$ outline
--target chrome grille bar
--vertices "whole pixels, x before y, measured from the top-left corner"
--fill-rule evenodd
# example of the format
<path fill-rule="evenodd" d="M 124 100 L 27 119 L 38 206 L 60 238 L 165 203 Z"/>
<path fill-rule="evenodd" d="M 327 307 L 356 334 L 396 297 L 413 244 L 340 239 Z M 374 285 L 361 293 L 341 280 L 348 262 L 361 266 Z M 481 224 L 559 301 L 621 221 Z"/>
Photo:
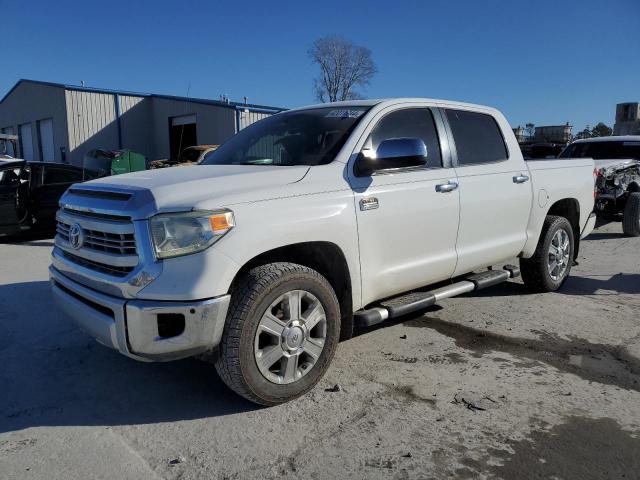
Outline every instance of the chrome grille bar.
<path fill-rule="evenodd" d="M 56 214 L 57 221 L 55 245 L 63 250 L 65 258 L 86 268 L 116 276 L 123 276 L 132 271 L 138 265 L 139 261 L 133 223 L 129 217 L 117 215 L 107 215 L 76 209 L 67 205 Z M 72 246 L 71 231 L 75 224 L 82 229 L 82 241 L 80 246 Z"/>

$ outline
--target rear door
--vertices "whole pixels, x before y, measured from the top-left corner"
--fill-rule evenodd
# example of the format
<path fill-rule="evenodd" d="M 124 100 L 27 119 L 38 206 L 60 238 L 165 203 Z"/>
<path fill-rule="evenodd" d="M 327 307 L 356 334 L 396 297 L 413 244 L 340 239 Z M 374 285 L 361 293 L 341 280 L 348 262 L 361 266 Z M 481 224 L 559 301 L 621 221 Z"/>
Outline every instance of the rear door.
<path fill-rule="evenodd" d="M 451 148 L 460 190 L 460 225 L 456 245 L 458 260 L 454 275 L 460 275 L 514 257 L 521 252 L 527 239 L 526 230 L 531 208 L 532 194 L 529 174 L 515 139 L 505 138 L 501 131 L 509 127 L 505 118 L 490 111 L 482 111 L 446 108 L 443 112 L 453 144 Z"/>
<path fill-rule="evenodd" d="M 436 186 L 455 181 L 455 172 L 451 165 L 444 127 L 438 111 L 429 107 L 413 107 L 407 108 L 392 107 L 382 112 L 372 121 L 372 129 L 365 133 L 356 150 L 371 155 L 383 140 L 406 137 L 422 139 L 427 147 L 428 164 L 424 167 L 403 168 L 379 172 L 366 176 L 357 176 L 351 167 L 349 181 L 354 191 L 359 240 L 363 303 L 367 304 L 375 300 L 449 278 L 453 273 L 456 262 L 455 245 L 458 227 L 459 201 L 458 191 L 439 192 Z"/>

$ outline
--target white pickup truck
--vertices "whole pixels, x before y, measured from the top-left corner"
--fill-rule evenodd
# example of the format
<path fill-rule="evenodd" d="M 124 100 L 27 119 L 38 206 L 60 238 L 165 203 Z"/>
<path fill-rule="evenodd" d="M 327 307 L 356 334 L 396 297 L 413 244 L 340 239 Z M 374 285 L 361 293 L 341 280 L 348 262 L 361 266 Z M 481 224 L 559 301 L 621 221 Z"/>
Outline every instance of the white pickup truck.
<path fill-rule="evenodd" d="M 81 327 L 100 342 L 134 359 L 164 361 L 198 355 L 214 362 L 223 381 L 237 393 L 258 404 L 273 405 L 298 397 L 314 387 L 328 367 L 340 339 L 349 338 L 355 325 L 370 325 L 428 307 L 443 299 L 500 283 L 521 272 L 526 285 L 538 291 L 556 291 L 568 276 L 581 239 L 594 228 L 594 163 L 590 159 L 525 162 L 505 116 L 493 108 L 440 100 L 398 99 L 333 103 L 292 110 L 264 119 L 241 131 L 195 167 L 161 169 L 111 177 L 72 186 L 61 199 L 50 277 L 56 303 Z M 521 266 L 489 267 L 518 256 Z"/>

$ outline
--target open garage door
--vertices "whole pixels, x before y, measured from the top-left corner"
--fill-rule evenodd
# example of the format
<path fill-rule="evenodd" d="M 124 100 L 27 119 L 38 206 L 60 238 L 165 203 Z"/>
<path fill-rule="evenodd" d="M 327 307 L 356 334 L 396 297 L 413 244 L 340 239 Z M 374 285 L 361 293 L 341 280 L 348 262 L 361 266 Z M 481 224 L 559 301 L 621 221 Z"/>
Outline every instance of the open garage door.
<path fill-rule="evenodd" d="M 194 114 L 170 118 L 170 159 L 177 160 L 181 151 L 190 146 L 197 145 L 196 120 L 196 115 Z"/>

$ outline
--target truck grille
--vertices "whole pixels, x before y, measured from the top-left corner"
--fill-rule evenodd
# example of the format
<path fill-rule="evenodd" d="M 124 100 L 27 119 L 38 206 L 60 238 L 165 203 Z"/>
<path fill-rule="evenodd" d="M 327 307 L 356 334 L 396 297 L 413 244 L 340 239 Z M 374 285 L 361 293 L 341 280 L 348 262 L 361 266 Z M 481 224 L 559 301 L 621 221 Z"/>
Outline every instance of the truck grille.
<path fill-rule="evenodd" d="M 133 223 L 129 217 L 116 215 L 110 215 L 78 210 L 66 206 L 57 213 L 56 244 L 63 252 L 64 258 L 83 267 L 102 273 L 118 277 L 122 277 L 133 271 L 139 262 Z M 71 238 L 74 227 L 80 232 L 79 238 Z"/>
<path fill-rule="evenodd" d="M 122 234 L 118 233 L 111 233 L 98 230 L 88 229 L 83 228 L 85 248 L 100 251 L 118 254 L 136 254 L 136 245 L 133 233 Z M 57 232 L 64 240 L 69 241 L 69 231 L 72 226 L 60 220 L 57 225 Z"/>
<path fill-rule="evenodd" d="M 134 267 L 118 267 L 86 259 L 72 254 L 66 251 L 63 251 L 63 256 L 71 261 L 87 268 L 111 275 L 121 277 L 125 276 L 132 271 L 133 271 Z"/>

